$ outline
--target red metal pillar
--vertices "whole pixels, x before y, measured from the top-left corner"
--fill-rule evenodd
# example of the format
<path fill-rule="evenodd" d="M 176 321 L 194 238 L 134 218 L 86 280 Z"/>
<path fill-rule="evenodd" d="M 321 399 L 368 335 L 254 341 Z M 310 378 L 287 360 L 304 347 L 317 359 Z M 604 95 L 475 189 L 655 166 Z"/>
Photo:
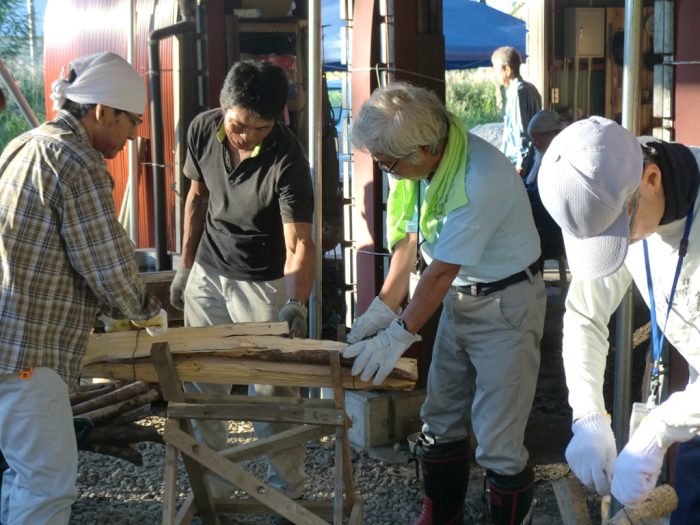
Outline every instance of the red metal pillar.
<path fill-rule="evenodd" d="M 372 300 L 379 292 L 383 278 L 383 266 L 381 256 L 371 255 L 382 251 L 382 183 L 381 174 L 368 154 L 355 149 L 353 159 L 353 186 L 355 203 L 354 238 L 357 251 L 356 264 L 357 307 L 356 316 L 364 312 Z M 356 0 L 353 15 L 352 73 L 351 77 L 352 115 L 355 116 L 364 102 L 378 85 L 374 69 L 379 62 L 379 18 L 376 0 Z"/>

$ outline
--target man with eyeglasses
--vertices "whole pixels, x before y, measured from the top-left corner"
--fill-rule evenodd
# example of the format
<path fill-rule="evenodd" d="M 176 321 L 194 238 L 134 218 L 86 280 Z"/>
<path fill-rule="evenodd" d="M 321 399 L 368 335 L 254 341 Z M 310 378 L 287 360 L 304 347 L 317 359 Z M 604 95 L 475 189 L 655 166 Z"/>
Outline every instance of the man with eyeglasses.
<path fill-rule="evenodd" d="M 355 359 L 351 373 L 379 385 L 387 377 L 404 351 L 421 338 L 417 333 L 442 303 L 443 307 L 428 377 L 427 398 L 420 412 L 424 427 L 415 447 L 422 467 L 425 494 L 422 513 L 414 525 L 462 523 L 469 472 L 469 430 L 471 425 L 477 440 L 476 461 L 485 468 L 490 501 L 490 523 L 497 525 L 530 524 L 535 477 L 523 439 L 534 396 L 540 361 L 539 345 L 543 330 L 546 295 L 539 267 L 540 245 L 525 189 L 505 155 L 482 139 L 466 132 L 462 124 L 429 90 L 398 82 L 376 90 L 362 106 L 352 128 L 353 146 L 370 153 L 382 169 L 391 174 L 387 216 L 387 237 L 392 256 L 389 272 L 379 293 L 365 313 L 355 321 L 347 338 L 350 344 L 343 356 Z M 409 274 L 415 271 L 418 248 L 428 264 L 404 312 L 400 307 L 409 289 Z"/>
<path fill-rule="evenodd" d="M 566 450 L 566 459 L 580 481 L 602 494 L 610 493 L 624 505 L 637 506 L 657 483 L 666 451 L 672 443 L 679 443 L 675 484 L 681 501 L 670 522 L 677 525 L 697 522 L 700 511 L 700 482 L 697 435 L 700 428 L 700 383 L 696 378 L 700 365 L 700 229 L 697 225 L 700 150 L 647 137 L 636 138 L 617 123 L 597 116 L 571 124 L 553 140 L 542 161 L 539 178 L 540 195 L 546 208 L 562 229 L 572 279 L 567 297 L 564 321 L 563 354 L 570 404 L 573 410 L 573 437 Z M 652 312 L 652 349 L 654 354 L 651 383 L 656 391 L 664 336 L 686 358 L 691 370 L 691 380 L 685 389 L 660 402 L 654 390 L 645 407 L 636 404 L 640 416 L 649 411 L 618 455 L 603 396 L 604 371 L 608 349 L 608 321 L 633 281 Z"/>
<path fill-rule="evenodd" d="M 146 293 L 134 257 L 134 248 L 116 216 L 112 193 L 114 182 L 104 162 L 120 152 L 127 139 L 135 139 L 138 128 L 131 116 L 139 120 L 147 99 L 144 80 L 124 59 L 112 53 L 100 53 L 75 59 L 64 74 L 51 85 L 56 115 L 53 119 L 11 141 L 0 158 L 0 449 L 8 466 L 3 473 L 0 506 L 0 523 L 16 525 L 57 525 L 69 523 L 71 504 L 75 501 L 78 454 L 68 391 L 77 384 L 90 331 L 100 310 L 111 317 L 144 320 L 156 318 L 165 326 L 165 316 L 158 301 Z"/>

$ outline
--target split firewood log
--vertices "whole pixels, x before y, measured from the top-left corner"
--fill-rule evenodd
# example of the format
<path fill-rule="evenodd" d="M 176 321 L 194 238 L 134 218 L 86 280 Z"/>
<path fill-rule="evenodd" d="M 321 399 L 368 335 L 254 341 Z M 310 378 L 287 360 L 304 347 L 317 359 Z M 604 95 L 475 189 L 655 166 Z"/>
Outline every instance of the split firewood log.
<path fill-rule="evenodd" d="M 125 413 L 142 406 L 148 404 L 161 398 L 160 392 L 154 389 L 151 389 L 138 395 L 116 403 L 98 408 L 94 410 L 80 414 L 80 417 L 88 420 L 95 424 L 99 422 L 107 420 L 119 414 Z"/>
<path fill-rule="evenodd" d="M 141 381 L 136 381 L 115 390 L 109 391 L 101 395 L 72 406 L 74 416 L 93 411 L 100 408 L 115 404 L 122 401 L 133 398 L 149 390 L 149 385 Z"/>

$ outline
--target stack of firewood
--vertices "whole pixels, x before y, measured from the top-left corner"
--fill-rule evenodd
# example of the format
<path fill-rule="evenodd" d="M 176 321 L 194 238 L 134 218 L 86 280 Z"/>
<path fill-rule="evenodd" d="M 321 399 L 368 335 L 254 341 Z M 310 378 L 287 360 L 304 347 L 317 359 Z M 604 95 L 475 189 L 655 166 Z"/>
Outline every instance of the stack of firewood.
<path fill-rule="evenodd" d="M 159 391 L 156 386 L 142 381 L 126 382 L 114 382 L 83 384 L 70 398 L 74 417 L 79 449 L 114 456 L 138 465 L 143 464 L 140 452 L 130 445 L 148 441 L 162 443 L 162 439 L 156 428 L 137 424 L 135 422 L 154 415 L 163 415 L 162 411 L 153 408 L 153 403 L 162 399 Z"/>

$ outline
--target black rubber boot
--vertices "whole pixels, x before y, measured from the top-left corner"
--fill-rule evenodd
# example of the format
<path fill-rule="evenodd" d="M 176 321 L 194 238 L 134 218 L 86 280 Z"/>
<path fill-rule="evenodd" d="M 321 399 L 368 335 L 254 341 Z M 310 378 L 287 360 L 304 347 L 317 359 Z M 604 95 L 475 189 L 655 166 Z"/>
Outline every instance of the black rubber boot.
<path fill-rule="evenodd" d="M 436 444 L 434 440 L 421 434 L 417 441 L 414 453 L 420 461 L 425 493 L 422 513 L 413 525 L 462 525 L 464 517 L 464 503 L 469 477 L 469 444 L 468 439 L 452 442 Z"/>
<path fill-rule="evenodd" d="M 530 525 L 532 518 L 532 504 L 534 492 L 534 470 L 528 465 L 523 471 L 514 476 L 500 475 L 490 470 L 486 471 L 487 485 L 490 496 L 491 525 Z"/>

